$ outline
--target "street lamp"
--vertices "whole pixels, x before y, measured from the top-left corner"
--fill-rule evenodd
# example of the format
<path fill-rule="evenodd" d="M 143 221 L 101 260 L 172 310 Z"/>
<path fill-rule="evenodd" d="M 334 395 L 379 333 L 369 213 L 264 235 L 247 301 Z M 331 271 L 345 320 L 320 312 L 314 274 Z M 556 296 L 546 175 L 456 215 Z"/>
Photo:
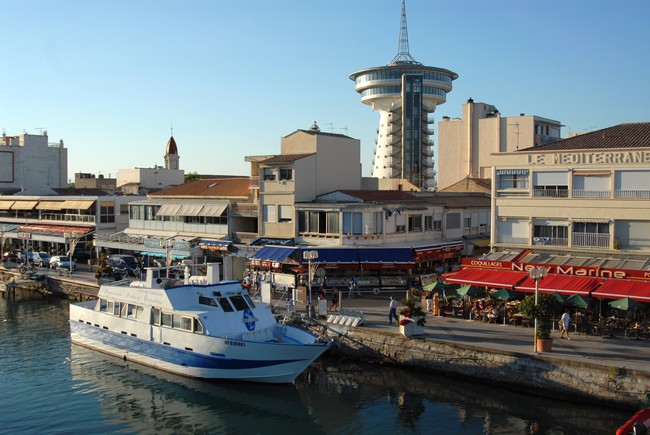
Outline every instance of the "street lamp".
<path fill-rule="evenodd" d="M 547 268 L 544 266 L 534 266 L 529 271 L 529 277 L 535 281 L 535 306 L 537 310 L 538 299 L 539 280 L 547 276 Z M 534 352 L 537 353 L 537 332 L 538 324 L 537 315 L 535 315 L 534 324 Z"/>
<path fill-rule="evenodd" d="M 318 259 L 318 251 L 314 250 L 309 250 L 307 251 L 303 251 L 303 259 L 308 260 L 308 289 L 309 293 L 306 307 L 307 309 L 308 316 L 313 317 L 316 312 L 312 312 L 313 308 L 311 304 L 312 298 L 312 282 L 315 271 L 312 268 L 312 260 Z"/>
<path fill-rule="evenodd" d="M 0 261 L 4 260 L 4 235 L 7 229 L 7 228 L 4 224 L 0 229 Z"/>

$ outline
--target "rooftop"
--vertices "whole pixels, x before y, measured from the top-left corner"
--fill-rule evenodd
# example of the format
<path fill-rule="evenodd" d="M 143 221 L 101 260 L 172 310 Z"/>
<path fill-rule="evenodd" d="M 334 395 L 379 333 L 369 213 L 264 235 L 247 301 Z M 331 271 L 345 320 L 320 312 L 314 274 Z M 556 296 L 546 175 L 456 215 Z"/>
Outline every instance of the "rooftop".
<path fill-rule="evenodd" d="M 207 179 L 201 179 L 160 190 L 154 193 L 148 195 L 153 198 L 184 197 L 189 198 L 194 197 L 207 198 L 221 198 L 238 197 L 247 198 L 249 195 L 250 178 L 229 178 Z"/>
<path fill-rule="evenodd" d="M 547 144 L 519 150 L 519 152 L 524 151 L 553 151 L 576 150 L 613 149 L 638 148 L 650 148 L 650 123 L 626 123 L 588 133 L 581 134 L 573 137 L 552 142 Z"/>

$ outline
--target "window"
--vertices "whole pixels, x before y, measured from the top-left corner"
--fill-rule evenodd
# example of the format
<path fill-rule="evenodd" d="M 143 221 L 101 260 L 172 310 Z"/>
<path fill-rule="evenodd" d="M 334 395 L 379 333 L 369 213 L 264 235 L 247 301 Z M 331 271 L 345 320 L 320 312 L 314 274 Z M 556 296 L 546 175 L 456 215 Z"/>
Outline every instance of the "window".
<path fill-rule="evenodd" d="M 233 312 L 234 310 L 232 306 L 230 304 L 227 298 L 223 297 L 216 298 L 219 305 L 223 310 L 225 312 Z"/>
<path fill-rule="evenodd" d="M 230 298 L 230 299 L 236 310 L 237 311 L 243 311 L 250 308 L 249 307 L 245 300 L 242 296 L 234 296 Z"/>
<path fill-rule="evenodd" d="M 529 183 L 529 178 L 528 173 L 530 172 L 526 169 L 515 169 L 511 170 L 497 170 L 497 190 L 506 189 L 528 189 Z"/>
<path fill-rule="evenodd" d="M 181 316 L 180 321 L 180 329 L 188 331 L 192 331 L 193 317 Z"/>
<path fill-rule="evenodd" d="M 291 222 L 293 219 L 292 206 L 290 205 L 280 205 L 279 207 L 278 205 L 279 213 L 278 222 Z"/>
<path fill-rule="evenodd" d="M 114 212 L 115 209 L 113 205 L 101 205 L 100 203 L 100 222 L 103 223 L 112 223 L 115 221 L 115 217 Z"/>
<path fill-rule="evenodd" d="M 567 246 L 568 240 L 568 224 L 555 224 L 552 222 L 548 222 L 543 224 L 539 224 L 535 223 L 533 227 L 533 245 Z"/>
<path fill-rule="evenodd" d="M 353 234 L 358 235 L 362 234 L 362 213 L 358 212 L 343 212 L 343 234 Z"/>
<path fill-rule="evenodd" d="M 142 211 L 143 211 L 141 206 L 131 205 L 129 208 L 130 219 L 137 220 L 142 220 Z"/>
<path fill-rule="evenodd" d="M 383 228 L 384 212 L 375 212 L 373 215 L 373 234 L 382 234 L 383 232 Z"/>
<path fill-rule="evenodd" d="M 433 217 L 434 216 L 425 216 L 424 219 L 424 226 L 426 231 L 430 231 L 434 229 L 433 222 L 434 222 Z"/>
<path fill-rule="evenodd" d="M 465 228 L 471 228 L 472 224 L 471 219 L 471 217 L 465 217 L 464 222 L 465 220 L 464 227 Z"/>
<path fill-rule="evenodd" d="M 533 174 L 534 182 L 534 197 L 568 197 L 568 171 L 545 171 L 543 172 L 536 172 Z"/>
<path fill-rule="evenodd" d="M 172 327 L 173 325 L 172 314 L 163 312 L 161 316 L 161 325 L 163 326 Z"/>
<path fill-rule="evenodd" d="M 263 222 L 272 223 L 276 223 L 277 221 L 277 206 L 275 205 L 264 205 L 263 208 Z"/>
<path fill-rule="evenodd" d="M 161 310 L 158 308 L 152 307 L 151 314 L 151 323 L 155 325 L 160 325 L 160 318 Z"/>
<path fill-rule="evenodd" d="M 460 229 L 461 221 L 461 217 L 460 213 L 448 213 L 446 216 L 446 226 L 447 230 Z"/>
<path fill-rule="evenodd" d="M 217 306 L 216 301 L 212 298 L 211 297 L 199 296 L 199 304 L 213 306 Z"/>
<path fill-rule="evenodd" d="M 292 180 L 292 169 L 290 168 L 281 168 L 279 172 L 279 179 L 282 180 Z"/>
<path fill-rule="evenodd" d="M 410 215 L 408 218 L 408 227 L 409 231 L 421 231 L 422 229 L 422 215 Z"/>
<path fill-rule="evenodd" d="M 194 319 L 194 332 L 200 334 L 204 333 L 203 332 L 203 327 L 201 323 L 198 319 Z"/>
<path fill-rule="evenodd" d="M 272 181 L 276 179 L 276 173 L 275 168 L 263 168 L 263 180 L 266 181 Z"/>

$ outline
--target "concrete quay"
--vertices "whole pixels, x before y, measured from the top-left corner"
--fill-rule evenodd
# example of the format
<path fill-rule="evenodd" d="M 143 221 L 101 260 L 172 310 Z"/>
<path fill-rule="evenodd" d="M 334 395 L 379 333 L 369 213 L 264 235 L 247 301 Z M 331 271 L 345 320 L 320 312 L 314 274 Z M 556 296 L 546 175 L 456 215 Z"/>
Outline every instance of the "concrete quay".
<path fill-rule="evenodd" d="M 619 337 L 610 338 L 572 333 L 572 340 L 560 339 L 557 330 L 553 334 L 553 350 L 547 353 L 534 353 L 533 328 L 471 321 L 460 318 L 427 316 L 423 336 L 407 338 L 400 334 L 398 325 L 388 325 L 388 296 L 366 296 L 349 299 L 344 295 L 342 308 L 364 312 L 365 324 L 359 327 L 342 326 L 319 320 L 321 325 L 313 331 L 326 334 L 336 341 L 335 353 L 349 358 L 378 363 L 406 366 L 419 370 L 455 376 L 508 387 L 514 390 L 543 396 L 560 397 L 624 408 L 635 409 L 650 405 L 650 340 Z"/>

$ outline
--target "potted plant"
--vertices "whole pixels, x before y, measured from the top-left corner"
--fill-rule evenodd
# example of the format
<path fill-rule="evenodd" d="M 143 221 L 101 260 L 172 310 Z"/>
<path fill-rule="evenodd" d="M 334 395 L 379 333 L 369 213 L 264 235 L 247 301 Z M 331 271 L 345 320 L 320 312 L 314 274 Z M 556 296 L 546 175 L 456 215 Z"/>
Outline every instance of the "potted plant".
<path fill-rule="evenodd" d="M 400 316 L 399 322 L 400 328 L 400 332 L 405 336 L 409 337 L 413 335 L 424 335 L 424 331 L 425 317 L 426 313 L 419 304 L 416 304 L 416 295 L 412 294 L 401 302 L 403 306 L 399 312 Z"/>
<path fill-rule="evenodd" d="M 552 344 L 551 331 L 551 327 L 554 316 L 561 310 L 561 304 L 553 294 L 539 294 L 537 304 L 535 304 L 535 295 L 529 295 L 523 300 L 519 306 L 519 310 L 525 314 L 529 315 L 537 321 L 536 345 L 539 352 L 547 352 L 551 351 Z"/>

